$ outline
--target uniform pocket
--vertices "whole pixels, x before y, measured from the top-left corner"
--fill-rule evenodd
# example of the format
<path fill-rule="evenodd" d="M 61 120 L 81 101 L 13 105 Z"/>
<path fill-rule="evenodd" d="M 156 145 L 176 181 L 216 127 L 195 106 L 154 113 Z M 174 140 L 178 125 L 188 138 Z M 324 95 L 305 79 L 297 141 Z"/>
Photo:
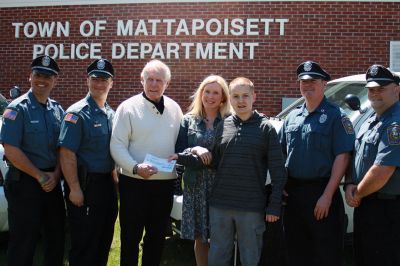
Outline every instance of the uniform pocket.
<path fill-rule="evenodd" d="M 326 150 L 330 148 L 331 138 L 330 139 L 329 128 L 327 127 L 318 127 L 312 130 L 309 134 L 308 140 L 309 142 L 309 146 L 314 149 L 321 150 Z"/>
<path fill-rule="evenodd" d="M 27 137 L 29 141 L 29 146 L 34 147 L 43 147 L 43 145 L 48 143 L 48 141 L 46 138 L 47 134 L 46 133 L 46 126 L 41 123 L 30 123 L 25 126 L 25 130 Z"/>
<path fill-rule="evenodd" d="M 98 151 L 100 149 L 107 149 L 109 148 L 109 144 L 110 134 L 109 134 L 107 125 L 95 124 L 90 128 L 89 135 L 90 133 L 90 140 L 92 148 L 94 151 Z"/>
<path fill-rule="evenodd" d="M 364 149 L 363 156 L 366 159 L 370 158 L 374 158 L 376 157 L 371 155 L 375 155 L 377 153 L 377 149 L 378 147 L 377 143 L 379 139 L 379 133 L 376 133 L 376 134 L 364 137 L 365 139 Z"/>
<path fill-rule="evenodd" d="M 299 133 L 299 126 L 297 125 L 289 125 L 286 129 L 286 142 L 287 144 L 291 144 Z"/>

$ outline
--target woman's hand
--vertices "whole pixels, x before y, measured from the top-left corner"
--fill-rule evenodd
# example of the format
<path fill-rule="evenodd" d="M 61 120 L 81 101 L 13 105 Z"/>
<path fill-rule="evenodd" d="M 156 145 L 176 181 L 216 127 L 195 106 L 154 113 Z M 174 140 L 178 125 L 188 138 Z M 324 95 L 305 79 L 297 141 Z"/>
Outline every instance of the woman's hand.
<path fill-rule="evenodd" d="M 191 149 L 192 154 L 194 154 L 200 157 L 204 165 L 210 165 L 212 160 L 212 155 L 210 151 L 209 153 L 209 150 L 203 147 L 197 146 Z"/>

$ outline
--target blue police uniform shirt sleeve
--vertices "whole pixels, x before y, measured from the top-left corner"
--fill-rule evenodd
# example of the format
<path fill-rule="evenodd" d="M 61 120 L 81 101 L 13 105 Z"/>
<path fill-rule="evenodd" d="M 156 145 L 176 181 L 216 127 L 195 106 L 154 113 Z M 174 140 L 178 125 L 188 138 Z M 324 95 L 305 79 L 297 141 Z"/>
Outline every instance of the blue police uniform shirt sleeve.
<path fill-rule="evenodd" d="M 333 152 L 335 156 L 344 153 L 353 151 L 354 144 L 355 140 L 355 135 L 353 127 L 350 121 L 346 115 L 342 113 L 338 118 L 334 120 L 333 131 Z"/>
<path fill-rule="evenodd" d="M 23 109 L 20 107 L 10 107 L 10 105 L 7 109 L 11 110 L 17 113 L 14 119 L 10 118 L 7 118 L 3 117 L 3 123 L 1 131 L 1 141 L 3 144 L 7 144 L 20 148 L 21 146 L 23 136 L 24 122 L 24 118 Z"/>
<path fill-rule="evenodd" d="M 72 151 L 76 153 L 78 150 L 80 145 L 82 128 L 82 119 L 78 114 L 70 112 L 67 112 L 65 115 L 61 125 L 60 135 L 58 143 L 59 146 L 67 148 Z M 77 119 L 76 123 L 75 123 L 71 121 L 66 121 L 65 117 L 69 114 L 76 115 L 78 119 Z"/>
<path fill-rule="evenodd" d="M 378 151 L 375 160 L 374 164 L 378 165 L 389 166 L 393 166 L 400 167 L 400 142 L 399 144 L 397 140 L 394 144 L 393 141 L 388 140 L 390 139 L 388 129 L 389 131 L 391 126 L 387 127 L 382 133 L 382 136 L 380 141 L 378 145 Z M 398 124 L 397 127 L 400 127 Z"/>

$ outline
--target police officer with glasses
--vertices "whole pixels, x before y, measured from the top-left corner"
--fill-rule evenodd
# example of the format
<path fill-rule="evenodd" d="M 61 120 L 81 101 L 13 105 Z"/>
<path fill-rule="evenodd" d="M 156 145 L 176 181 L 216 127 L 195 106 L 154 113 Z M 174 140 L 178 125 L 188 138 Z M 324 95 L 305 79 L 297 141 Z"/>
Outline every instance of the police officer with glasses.
<path fill-rule="evenodd" d="M 399 95 L 400 89 L 399 84 L 400 78 L 382 65 L 371 65 L 366 74 L 368 98 L 375 112 L 361 127 L 356 137 L 355 144 L 355 152 L 353 161 L 352 182 L 346 185 L 346 200 L 349 206 L 355 207 L 354 214 L 354 239 L 355 259 L 358 266 L 379 265 L 400 265 L 400 169 L 400 110 Z"/>

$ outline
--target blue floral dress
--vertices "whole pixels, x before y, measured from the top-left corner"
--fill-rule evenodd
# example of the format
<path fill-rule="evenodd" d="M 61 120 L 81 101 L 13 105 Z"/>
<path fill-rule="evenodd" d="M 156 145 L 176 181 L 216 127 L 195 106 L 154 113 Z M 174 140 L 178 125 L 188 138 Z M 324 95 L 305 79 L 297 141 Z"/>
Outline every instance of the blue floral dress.
<path fill-rule="evenodd" d="M 181 238 L 194 240 L 199 237 L 204 243 L 208 242 L 209 236 L 209 208 L 208 201 L 214 181 L 215 175 L 215 171 L 209 168 L 199 169 L 192 169 L 189 167 L 185 167 L 183 178 L 184 189 L 183 190 L 183 203 L 181 229 Z M 202 118 L 191 115 L 186 115 L 182 121 L 176 146 L 176 152 L 181 152 L 186 149 L 198 146 L 204 147 L 209 149 L 214 141 L 215 129 L 222 120 L 219 116 L 214 120 L 213 128 L 207 129 L 205 123 Z"/>
<path fill-rule="evenodd" d="M 183 191 L 183 205 L 182 214 L 181 233 L 181 237 L 185 239 L 192 239 L 201 238 L 202 242 L 207 242 L 209 237 L 209 229 L 208 200 L 212 185 L 214 181 L 215 171 L 208 168 L 198 171 L 197 177 L 194 186 L 185 187 Z M 214 129 L 207 129 L 203 137 L 198 144 L 198 146 L 209 148 L 213 142 L 214 136 Z"/>

